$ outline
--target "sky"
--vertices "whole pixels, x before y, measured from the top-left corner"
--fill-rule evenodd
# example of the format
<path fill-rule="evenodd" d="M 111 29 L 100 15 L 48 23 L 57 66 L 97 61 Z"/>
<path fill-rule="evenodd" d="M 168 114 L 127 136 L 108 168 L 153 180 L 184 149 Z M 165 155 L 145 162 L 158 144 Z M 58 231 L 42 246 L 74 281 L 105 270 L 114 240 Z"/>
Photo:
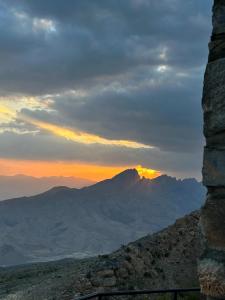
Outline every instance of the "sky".
<path fill-rule="evenodd" d="M 141 175 L 152 177 L 165 173 L 178 178 L 191 177 L 201 178 L 202 152 L 203 146 L 201 100 L 203 77 L 208 51 L 207 46 L 211 29 L 211 11 L 212 1 L 208 0 L 75 0 L 19 0 L 0 0 L 0 175 L 14 175 L 19 173 L 38 177 L 45 176 L 77 176 L 97 181 L 114 175 L 124 169 L 138 166 Z"/>

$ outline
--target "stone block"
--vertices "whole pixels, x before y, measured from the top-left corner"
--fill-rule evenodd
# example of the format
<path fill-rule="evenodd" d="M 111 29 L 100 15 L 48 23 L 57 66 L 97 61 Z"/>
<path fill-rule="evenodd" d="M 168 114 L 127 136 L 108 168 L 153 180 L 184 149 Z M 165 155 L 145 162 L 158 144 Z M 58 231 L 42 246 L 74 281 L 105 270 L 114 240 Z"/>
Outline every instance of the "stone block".
<path fill-rule="evenodd" d="M 200 286 L 203 293 L 208 296 L 217 297 L 220 299 L 224 299 L 225 291 L 225 267 L 223 263 L 207 258 L 208 259 L 203 259 L 200 261 L 198 269 Z"/>
<path fill-rule="evenodd" d="M 206 137 L 220 132 L 225 130 L 225 97 L 224 99 L 225 91 L 225 59 L 221 59 L 216 61 L 215 61 L 208 64 L 206 69 L 205 76 L 203 96 L 204 123 L 204 132 Z"/>
<path fill-rule="evenodd" d="M 207 241 L 207 246 L 211 248 L 212 249 L 225 250 L 225 191 L 224 190 L 222 194 L 219 193 L 215 195 L 209 194 L 207 198 L 206 202 L 202 209 L 201 214 L 201 218 L 202 232 Z"/>
<path fill-rule="evenodd" d="M 213 22 L 213 32 L 219 33 L 223 30 L 225 29 L 225 4 L 224 0 L 214 0 L 213 13 L 212 24 Z M 223 31 L 221 32 L 225 32 L 225 31 Z"/>
<path fill-rule="evenodd" d="M 223 133 L 216 134 L 212 136 L 206 138 L 207 145 L 208 147 L 222 150 L 225 149 L 224 140 L 225 142 L 225 132 L 221 132 Z"/>
<path fill-rule="evenodd" d="M 203 184 L 208 187 L 214 187 L 218 186 L 225 187 L 225 150 L 223 150 L 211 149 L 206 147 L 204 151 L 203 170 L 202 172 L 203 176 Z"/>
<path fill-rule="evenodd" d="M 209 52 L 210 50 L 209 57 L 209 62 L 212 62 L 219 59 L 225 58 L 225 43 L 224 36 L 221 36 L 221 34 L 217 34 L 213 36 L 212 35 L 212 40 L 209 44 Z M 225 32 L 225 29 L 224 30 Z"/>

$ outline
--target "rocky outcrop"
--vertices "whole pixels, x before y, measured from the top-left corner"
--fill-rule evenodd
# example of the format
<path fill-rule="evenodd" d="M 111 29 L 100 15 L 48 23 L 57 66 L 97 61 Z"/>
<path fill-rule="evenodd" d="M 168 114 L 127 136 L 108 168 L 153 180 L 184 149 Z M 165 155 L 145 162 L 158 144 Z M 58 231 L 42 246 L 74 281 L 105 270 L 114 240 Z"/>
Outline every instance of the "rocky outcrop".
<path fill-rule="evenodd" d="M 199 277 L 202 290 L 204 294 L 208 295 L 209 299 L 219 298 L 220 299 L 225 299 L 225 0 L 215 0 L 213 8 L 213 30 L 210 44 L 209 45 L 209 59 L 205 74 L 203 94 L 204 126 L 204 132 L 206 139 L 206 144 L 204 153 L 203 172 L 203 181 L 208 190 L 206 202 L 202 209 L 201 218 L 201 222 L 205 251 L 199 265 Z"/>
<path fill-rule="evenodd" d="M 0 269 L 0 299 L 34 300 L 44 299 L 49 300 L 70 300 L 79 295 L 86 294 L 96 291 L 109 290 L 132 289 L 142 289 L 146 288 L 150 289 L 178 287 L 178 288 L 198 286 L 197 269 L 197 259 L 201 253 L 201 247 L 199 235 L 199 213 L 197 212 L 177 220 L 175 224 L 157 233 L 145 237 L 122 247 L 117 251 L 110 254 L 82 260 L 70 260 L 12 268 Z"/>
<path fill-rule="evenodd" d="M 198 228 L 199 217 L 199 213 L 194 213 L 181 219 L 177 220 L 175 224 L 160 232 L 143 238 L 126 246 L 122 246 L 119 250 L 109 255 L 100 256 L 95 265 L 91 267 L 87 273 L 74 283 L 75 294 L 78 295 L 90 293 L 94 291 L 126 289 L 142 289 L 147 288 L 149 289 L 178 288 L 198 286 L 197 269 L 197 259 L 201 254 L 201 247 Z"/>

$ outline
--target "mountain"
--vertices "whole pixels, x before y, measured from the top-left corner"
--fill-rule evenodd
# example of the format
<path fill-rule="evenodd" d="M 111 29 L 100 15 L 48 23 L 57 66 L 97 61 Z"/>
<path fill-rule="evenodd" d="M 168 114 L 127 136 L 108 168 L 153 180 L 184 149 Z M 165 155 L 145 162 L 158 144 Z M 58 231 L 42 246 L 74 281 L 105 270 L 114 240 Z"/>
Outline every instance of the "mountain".
<path fill-rule="evenodd" d="M 180 180 L 164 175 L 152 180 L 140 178 L 136 169 L 127 170 L 112 178 L 81 189 L 62 187 L 57 187 L 36 196 L 18 198 L 0 202 L 0 250 L 10 246 L 11 252 L 4 251 L 0 258 L 0 265 L 8 265 L 15 264 L 15 259 L 12 259 L 12 253 L 16 253 L 18 259 L 17 263 L 54 260 L 66 257 L 75 257 L 80 258 L 113 251 L 122 244 L 129 242 L 147 234 L 155 232 L 170 225 L 178 218 L 200 207 L 203 202 L 205 191 L 201 184 L 194 179 Z"/>
<path fill-rule="evenodd" d="M 121 248 L 111 254 L 79 260 L 70 259 L 47 263 L 32 264 L 30 265 L 6 268 L 0 268 L 0 299 L 5 300 L 13 299 L 24 300 L 40 299 L 53 300 L 67 300 L 72 299 L 76 296 L 101 290 L 142 289 L 157 289 L 195 287 L 199 286 L 197 272 L 197 260 L 201 254 L 202 250 L 198 231 L 199 213 L 195 212 L 176 221 L 176 223 L 161 231 L 152 235 L 148 235 Z M 190 295 L 190 299 L 199 299 L 198 295 Z M 125 296 L 120 299 L 127 299 Z"/>
<path fill-rule="evenodd" d="M 55 186 L 67 186 L 73 188 L 79 188 L 93 184 L 93 182 L 89 180 L 80 178 L 70 177 L 56 177 L 58 176 L 36 178 L 30 176 L 20 175 L 16 175 L 14 176 L 0 176 L 0 201 L 3 200 L 8 199 L 25 196 L 30 196 L 38 194 L 46 191 Z"/>

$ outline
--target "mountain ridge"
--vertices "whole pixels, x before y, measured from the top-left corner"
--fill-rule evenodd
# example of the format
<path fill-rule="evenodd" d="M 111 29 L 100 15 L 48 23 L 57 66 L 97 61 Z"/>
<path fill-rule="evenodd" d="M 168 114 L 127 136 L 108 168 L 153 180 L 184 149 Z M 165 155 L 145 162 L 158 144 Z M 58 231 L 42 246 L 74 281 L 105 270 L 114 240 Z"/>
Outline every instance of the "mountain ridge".
<path fill-rule="evenodd" d="M 44 261 L 69 257 L 76 257 L 80 258 L 99 254 L 108 253 L 116 249 L 120 245 L 136 239 L 148 233 L 152 233 L 168 226 L 178 218 L 200 207 L 203 202 L 205 191 L 201 184 L 196 181 L 183 181 L 167 176 L 150 180 L 142 178 L 133 170 L 127 170 L 121 174 L 91 186 L 80 189 L 76 189 L 64 187 L 56 187 L 44 193 L 30 197 L 17 198 L 0 202 L 0 251 L 7 245 L 11 247 L 11 253 L 17 253 L 17 257 L 23 257 L 22 263 L 27 262 Z M 10 255 L 5 254 L 0 257 L 0 265 L 5 265 L 5 260 L 10 266 Z"/>
<path fill-rule="evenodd" d="M 180 182 L 185 182 L 202 183 L 197 180 L 198 179 L 192 178 L 177 179 L 176 177 L 173 177 L 166 174 L 163 174 L 151 179 L 139 175 L 137 170 L 134 167 L 133 169 L 129 169 L 125 170 L 109 179 L 105 179 L 96 183 L 89 184 L 88 186 L 81 187 L 75 188 L 77 187 L 71 187 L 64 185 L 57 185 L 47 190 L 40 193 L 29 196 L 15 197 L 8 199 L 0 200 L 3 201 L 10 201 L 16 199 L 20 199 L 29 197 L 33 197 L 37 196 L 50 192 L 65 190 L 71 191 L 82 190 L 86 190 L 101 186 L 107 184 L 116 183 L 122 180 L 122 184 L 124 183 L 128 183 L 131 185 L 136 183 L 139 182 L 137 181 L 151 184 L 152 183 L 167 182 L 168 180 L 179 183 Z M 41 179 L 46 178 L 64 178 L 74 179 L 74 177 L 69 177 L 54 176 L 50 177 L 41 177 Z M 24 174 L 20 174 L 11 177 L 15 177 L 35 178 L 35 177 L 23 175 Z M 12 176 L 1 176 L 0 174 L 0 178 L 3 177 L 10 177 Z M 84 180 L 86 179 L 82 179 L 80 180 Z"/>

